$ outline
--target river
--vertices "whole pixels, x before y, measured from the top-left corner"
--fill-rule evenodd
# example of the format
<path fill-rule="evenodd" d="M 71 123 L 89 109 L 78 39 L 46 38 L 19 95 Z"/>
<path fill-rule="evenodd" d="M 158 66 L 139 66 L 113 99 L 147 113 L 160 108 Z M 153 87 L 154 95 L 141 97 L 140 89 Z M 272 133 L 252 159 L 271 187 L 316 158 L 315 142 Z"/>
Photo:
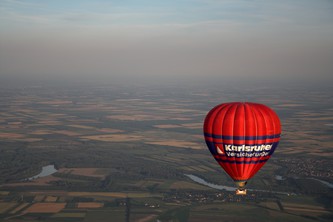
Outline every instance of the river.
<path fill-rule="evenodd" d="M 192 180 L 198 183 L 215 189 L 222 190 L 231 191 L 235 191 L 236 189 L 236 187 L 232 187 L 210 183 L 201 178 L 194 175 L 189 174 L 185 174 L 185 176 L 189 177 Z M 290 195 L 288 194 L 290 193 L 284 192 L 271 191 L 265 190 L 248 189 L 246 189 L 249 191 L 255 191 L 266 192 L 270 192 L 278 194 Z"/>
<path fill-rule="evenodd" d="M 236 189 L 236 187 L 232 187 L 210 183 L 201 178 L 191 174 L 184 174 L 192 180 L 198 183 L 215 189 L 222 190 L 231 191 L 235 191 Z M 250 191 L 251 191 L 270 192 L 278 194 L 290 195 L 290 193 L 284 192 L 272 191 L 264 190 L 250 189 L 246 189 Z M 332 189 L 333 188 L 333 184 L 329 183 L 329 182 L 313 178 L 308 178 L 314 180 L 315 180 L 327 186 Z M 277 175 L 276 178 L 278 180 L 283 180 L 286 179 L 282 177 Z"/>
<path fill-rule="evenodd" d="M 333 184 L 329 183 L 329 182 L 314 178 L 310 178 L 310 179 L 315 180 L 327 186 L 332 189 L 333 189 Z"/>
<path fill-rule="evenodd" d="M 194 175 L 189 174 L 185 174 L 185 176 L 189 177 L 192 180 L 198 183 L 215 189 L 222 190 L 231 191 L 235 191 L 236 189 L 235 187 L 231 187 L 227 186 L 214 184 L 207 182 L 203 179 Z"/>

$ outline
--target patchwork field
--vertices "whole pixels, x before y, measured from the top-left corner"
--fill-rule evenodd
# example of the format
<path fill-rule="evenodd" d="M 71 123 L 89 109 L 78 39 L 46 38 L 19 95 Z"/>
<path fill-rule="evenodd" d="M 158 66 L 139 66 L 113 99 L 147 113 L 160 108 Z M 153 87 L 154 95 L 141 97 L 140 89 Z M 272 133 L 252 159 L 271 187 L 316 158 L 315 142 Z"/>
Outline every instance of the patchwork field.
<path fill-rule="evenodd" d="M 165 86 L 149 88 L 132 87 L 124 88 L 114 86 L 80 86 L 68 88 L 62 86 L 42 88 L 26 87 L 13 90 L 1 87 L 0 107 L 0 221 L 16 222 L 59 221 L 111 221 L 137 221 L 141 222 L 164 221 L 248 221 L 321 222 L 332 221 L 333 145 L 333 107 L 333 95 L 320 91 L 301 89 L 296 94 L 288 88 L 284 89 L 273 87 L 238 87 L 226 86 L 183 88 L 171 89 Z M 207 149 L 202 133 L 203 120 L 208 111 L 217 104 L 230 101 L 250 101 L 264 103 L 273 108 L 280 117 L 283 130 L 280 143 L 273 157 L 248 183 L 249 195 L 242 197 L 236 196 L 234 192 L 214 189 L 191 180 L 184 174 L 192 174 L 212 184 L 234 187 L 232 179 L 220 168 Z M 39 174 L 43 166 L 54 165 L 56 173 L 29 181 L 25 180 Z"/>
<path fill-rule="evenodd" d="M 35 203 L 24 211 L 24 213 L 55 213 L 59 212 L 63 209 L 64 209 L 66 204 L 64 203 Z"/>
<path fill-rule="evenodd" d="M 182 148 L 199 149 L 203 149 L 202 145 L 193 142 L 189 142 L 176 140 L 170 140 L 166 141 L 149 141 L 145 143 L 147 144 L 158 145 L 165 146 L 178 147 Z"/>
<path fill-rule="evenodd" d="M 107 169 L 99 168 L 60 168 L 58 171 L 58 173 L 71 174 L 75 175 L 79 175 L 93 177 L 98 177 L 103 178 L 108 174 Z"/>
<path fill-rule="evenodd" d="M 103 203 L 93 202 L 79 202 L 77 205 L 78 208 L 83 208 L 87 209 L 94 208 L 100 208 L 104 206 L 104 204 Z"/>
<path fill-rule="evenodd" d="M 87 215 L 86 214 L 85 212 L 74 212 L 76 213 L 72 212 L 69 213 L 63 212 L 59 213 L 57 213 L 53 215 L 52 214 L 52 218 L 83 218 Z"/>
<path fill-rule="evenodd" d="M 28 203 L 23 203 L 21 204 L 11 211 L 10 210 L 10 214 L 16 214 L 17 213 L 28 206 L 30 204 Z"/>
<path fill-rule="evenodd" d="M 17 205 L 17 203 L 9 202 L 0 202 L 0 213 L 3 213 L 7 211 Z"/>

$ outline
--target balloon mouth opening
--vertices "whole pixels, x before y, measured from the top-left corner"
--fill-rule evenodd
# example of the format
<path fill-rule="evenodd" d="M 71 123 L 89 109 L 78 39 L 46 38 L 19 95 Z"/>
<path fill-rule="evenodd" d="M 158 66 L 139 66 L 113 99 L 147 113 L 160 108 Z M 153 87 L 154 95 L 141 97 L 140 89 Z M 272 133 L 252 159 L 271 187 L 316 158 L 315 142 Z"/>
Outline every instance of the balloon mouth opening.
<path fill-rule="evenodd" d="M 245 188 L 245 187 L 247 183 L 247 181 L 235 181 L 236 186 L 237 184 L 236 195 L 246 195 L 247 191 Z"/>
<path fill-rule="evenodd" d="M 235 185 L 236 184 L 238 189 L 244 189 L 247 183 L 247 181 L 235 181 Z"/>

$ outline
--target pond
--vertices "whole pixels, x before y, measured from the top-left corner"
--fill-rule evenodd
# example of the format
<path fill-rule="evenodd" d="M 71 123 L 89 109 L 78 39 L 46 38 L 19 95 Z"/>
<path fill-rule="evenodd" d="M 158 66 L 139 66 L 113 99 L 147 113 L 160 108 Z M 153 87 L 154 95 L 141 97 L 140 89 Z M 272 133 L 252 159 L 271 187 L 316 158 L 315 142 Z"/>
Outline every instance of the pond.
<path fill-rule="evenodd" d="M 54 165 L 46 165 L 48 166 L 43 166 L 42 169 L 42 171 L 38 174 L 32 177 L 25 179 L 26 180 L 32 180 L 42 177 L 48 176 L 58 171 L 56 170 Z"/>

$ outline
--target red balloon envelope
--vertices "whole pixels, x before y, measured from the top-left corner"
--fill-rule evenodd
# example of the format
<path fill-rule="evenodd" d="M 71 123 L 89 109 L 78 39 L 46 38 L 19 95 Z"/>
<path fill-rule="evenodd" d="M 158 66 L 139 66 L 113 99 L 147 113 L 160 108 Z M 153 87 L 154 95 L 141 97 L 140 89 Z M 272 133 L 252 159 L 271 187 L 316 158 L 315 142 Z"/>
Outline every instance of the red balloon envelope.
<path fill-rule="evenodd" d="M 279 142 L 281 131 L 281 126 L 279 118 L 273 110 L 263 104 L 244 102 L 233 102 L 231 103 L 223 103 L 213 108 L 206 116 L 204 124 L 204 134 L 206 143 L 210 151 L 216 160 L 220 165 L 230 176 L 234 180 L 238 187 L 236 193 L 241 194 L 246 194 L 244 187 L 247 181 L 256 174 L 259 169 L 266 163 L 273 153 Z"/>

